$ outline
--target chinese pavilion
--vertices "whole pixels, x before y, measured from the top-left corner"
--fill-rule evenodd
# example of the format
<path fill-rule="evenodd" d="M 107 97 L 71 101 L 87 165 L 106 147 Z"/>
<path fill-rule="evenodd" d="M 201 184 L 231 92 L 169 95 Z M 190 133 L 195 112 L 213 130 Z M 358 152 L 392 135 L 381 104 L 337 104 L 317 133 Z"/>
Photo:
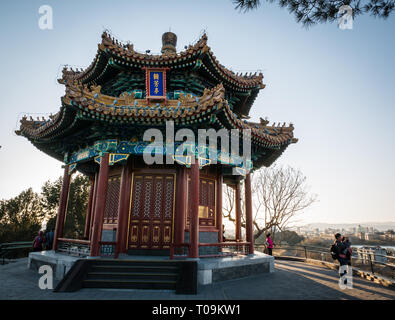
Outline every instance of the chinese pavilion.
<path fill-rule="evenodd" d="M 64 174 L 55 232 L 54 249 L 59 251 L 63 243 L 72 242 L 87 246 L 87 255 L 94 257 L 101 256 L 104 245 L 113 245 L 116 257 L 119 253 L 140 254 L 170 254 L 174 247 L 187 247 L 189 258 L 198 258 L 209 245 L 217 249 L 223 243 L 222 204 L 222 183 L 234 186 L 236 191 L 236 241 L 245 245 L 249 254 L 254 252 L 250 170 L 271 165 L 289 145 L 298 141 L 293 136 L 293 125 L 269 125 L 268 121 L 261 118 L 260 122 L 247 121 L 251 107 L 260 90 L 265 87 L 262 74 L 236 74 L 220 64 L 207 44 L 207 38 L 205 34 L 193 45 L 180 52 L 176 51 L 177 36 L 169 31 L 162 36 L 162 54 L 156 55 L 136 52 L 132 44 L 121 44 L 104 31 L 96 56 L 90 66 L 83 70 L 63 69 L 62 78 L 57 81 L 65 86 L 66 94 L 62 97 L 60 111 L 46 119 L 23 118 L 17 134 L 25 137 L 40 150 L 64 163 Z M 157 128 L 166 136 L 166 124 L 169 120 L 174 122 L 174 130 L 189 129 L 197 135 L 197 129 L 250 129 L 252 160 L 241 166 L 237 154 L 221 154 L 221 149 L 216 150 L 218 155 L 215 162 L 204 156 L 198 148 L 192 148 L 192 156 L 185 155 L 173 156 L 173 163 L 147 165 L 143 157 L 147 146 L 154 141 L 145 141 L 143 137 L 146 129 Z M 67 205 L 70 176 L 75 170 L 90 177 L 92 184 L 86 218 L 85 239 L 74 240 L 62 238 Z M 240 182 L 245 178 L 246 240 L 241 240 Z M 166 149 L 155 149 L 156 153 L 166 154 Z M 232 168 L 237 168 L 241 175 L 233 175 Z"/>

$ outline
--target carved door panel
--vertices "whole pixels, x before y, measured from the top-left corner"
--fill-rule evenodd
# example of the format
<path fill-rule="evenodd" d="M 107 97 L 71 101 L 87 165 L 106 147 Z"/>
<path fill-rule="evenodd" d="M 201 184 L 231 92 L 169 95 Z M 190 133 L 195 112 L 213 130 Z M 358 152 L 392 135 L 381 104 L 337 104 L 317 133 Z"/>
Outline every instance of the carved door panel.
<path fill-rule="evenodd" d="M 212 179 L 206 178 L 200 178 L 199 185 L 199 226 L 210 226 L 215 227 L 216 202 L 215 197 L 216 199 L 216 181 Z M 191 214 L 190 197 L 191 197 L 190 188 L 190 179 L 188 179 L 188 217 L 186 222 L 188 227 Z"/>
<path fill-rule="evenodd" d="M 130 210 L 129 237 L 128 245 L 130 249 L 168 249 L 172 240 L 173 217 L 174 207 L 174 175 L 142 174 L 136 174 L 133 179 L 132 194 L 132 200 Z"/>

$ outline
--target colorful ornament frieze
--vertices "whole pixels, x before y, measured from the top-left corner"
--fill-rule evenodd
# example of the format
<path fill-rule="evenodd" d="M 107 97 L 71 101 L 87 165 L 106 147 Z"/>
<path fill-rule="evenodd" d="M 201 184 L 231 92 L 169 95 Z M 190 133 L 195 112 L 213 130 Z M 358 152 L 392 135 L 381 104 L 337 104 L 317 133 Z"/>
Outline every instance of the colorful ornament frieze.
<path fill-rule="evenodd" d="M 83 149 L 70 155 L 69 157 L 65 157 L 65 161 L 75 168 L 76 163 L 89 161 L 93 159 L 96 163 L 100 164 L 100 159 L 105 153 L 109 153 L 109 164 L 111 165 L 128 159 L 129 155 L 137 155 L 142 156 L 145 154 L 165 156 L 171 154 L 173 160 L 180 164 L 190 167 L 193 158 L 198 159 L 200 167 L 216 163 L 236 167 L 243 167 L 250 170 L 253 166 L 253 162 L 249 159 L 245 159 L 241 156 L 233 153 L 227 154 L 219 150 L 214 149 L 207 146 L 196 146 L 192 143 L 176 142 L 173 144 L 160 143 L 140 141 L 135 142 L 129 141 L 122 141 L 118 142 L 114 139 L 97 141 L 92 147 Z"/>
<path fill-rule="evenodd" d="M 109 165 L 111 166 L 122 161 L 126 161 L 130 155 L 131 154 L 125 154 L 109 153 Z M 98 164 L 100 165 L 100 162 L 101 156 L 96 156 L 95 158 L 94 156 L 94 161 Z"/>

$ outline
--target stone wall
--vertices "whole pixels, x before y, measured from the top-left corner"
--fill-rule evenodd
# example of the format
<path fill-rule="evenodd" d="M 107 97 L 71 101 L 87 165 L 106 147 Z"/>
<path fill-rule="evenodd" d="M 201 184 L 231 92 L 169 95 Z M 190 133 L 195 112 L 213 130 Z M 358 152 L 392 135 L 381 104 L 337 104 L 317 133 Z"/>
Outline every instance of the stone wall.
<path fill-rule="evenodd" d="M 218 243 L 218 233 L 216 232 L 210 232 L 202 231 L 200 232 L 199 233 L 199 243 Z M 217 254 L 219 252 L 218 247 L 203 247 L 199 248 L 199 255 Z M 185 243 L 189 243 L 189 232 L 185 232 Z"/>

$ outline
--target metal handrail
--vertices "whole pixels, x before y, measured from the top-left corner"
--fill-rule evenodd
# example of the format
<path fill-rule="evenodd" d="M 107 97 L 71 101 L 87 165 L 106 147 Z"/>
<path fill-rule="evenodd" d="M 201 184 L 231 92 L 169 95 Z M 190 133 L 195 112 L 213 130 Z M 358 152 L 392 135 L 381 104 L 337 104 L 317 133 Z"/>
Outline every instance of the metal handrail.
<path fill-rule="evenodd" d="M 313 246 L 305 245 L 284 246 L 279 245 L 280 246 L 276 246 L 273 248 L 282 249 L 290 249 L 297 250 L 296 247 L 303 248 L 303 250 L 307 248 L 312 248 L 319 249 L 319 251 L 309 250 L 310 252 L 323 253 L 328 253 L 329 255 L 328 248 L 322 247 Z M 367 254 L 375 254 L 373 255 L 378 256 L 385 257 L 391 259 L 395 259 L 395 256 L 385 255 L 377 253 L 376 253 L 371 249 L 365 249 Z M 263 244 L 261 245 L 255 245 L 255 247 L 265 247 L 265 245 Z M 356 252 L 358 252 L 358 249 L 362 249 L 364 248 L 358 248 L 350 246 L 352 247 L 350 248 L 356 249 Z M 353 250 L 353 255 L 355 251 L 355 250 Z"/>
<path fill-rule="evenodd" d="M 319 247 L 313 246 L 293 245 L 295 246 L 283 246 L 279 245 L 281 246 L 276 246 L 272 249 L 294 250 L 299 251 L 304 251 L 306 260 L 308 257 L 308 252 L 317 253 L 327 255 L 332 254 L 328 250 L 328 248 Z M 390 259 L 395 259 L 394 256 L 385 255 L 376 253 L 371 249 L 363 249 L 366 251 L 361 254 L 367 254 L 366 260 L 370 265 L 371 271 L 374 275 L 374 265 L 382 265 L 387 266 L 391 268 L 395 268 L 395 264 L 382 262 L 380 261 L 372 260 L 372 254 L 375 258 L 377 256 L 384 257 Z M 361 260 L 358 253 L 362 253 L 357 251 L 363 248 L 355 248 L 358 249 L 353 251 L 353 255 L 351 257 L 357 260 Z M 266 245 L 255 245 L 256 248 L 266 248 Z M 315 248 L 313 250 L 307 248 Z M 311 258 L 309 259 L 315 260 L 319 260 Z M 314 250 L 318 248 L 320 250 Z"/>
<path fill-rule="evenodd" d="M 90 243 L 90 241 L 88 240 L 76 239 L 62 238 L 58 238 L 58 241 L 61 242 L 66 242 L 78 244 L 89 245 Z"/>
<path fill-rule="evenodd" d="M 222 242 L 220 243 L 199 243 L 198 245 L 199 247 L 214 246 L 222 247 L 233 246 L 239 246 L 248 245 L 251 243 L 249 242 Z"/>

